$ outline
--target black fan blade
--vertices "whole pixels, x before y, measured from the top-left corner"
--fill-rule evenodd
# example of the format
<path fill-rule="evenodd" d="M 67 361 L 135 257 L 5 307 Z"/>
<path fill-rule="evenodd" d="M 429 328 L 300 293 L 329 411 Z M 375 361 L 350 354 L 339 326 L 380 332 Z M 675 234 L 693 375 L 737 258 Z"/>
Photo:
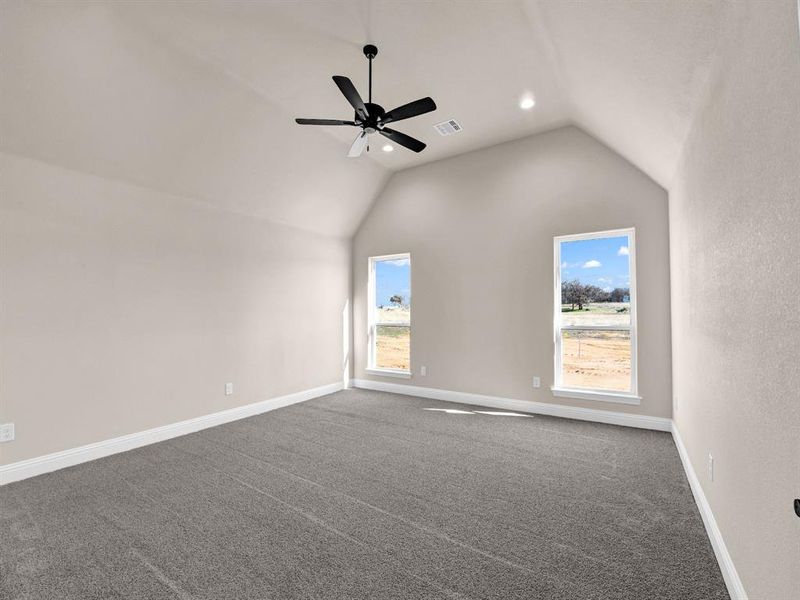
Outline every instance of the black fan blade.
<path fill-rule="evenodd" d="M 405 147 L 417 153 L 421 152 L 426 146 L 426 144 L 401 132 L 387 128 L 379 129 L 380 134 Z"/>
<path fill-rule="evenodd" d="M 356 123 L 352 121 L 339 120 L 329 119 L 317 119 L 299 118 L 295 118 L 296 123 L 303 125 L 356 125 Z"/>
<path fill-rule="evenodd" d="M 334 81 L 348 101 L 352 106 L 361 120 L 366 120 L 369 116 L 367 109 L 361 97 L 353 84 L 349 78 L 342 76 L 333 76 Z"/>
<path fill-rule="evenodd" d="M 429 96 L 404 105 L 394 109 L 385 114 L 381 121 L 383 123 L 389 123 L 406 119 L 430 112 L 437 108 L 435 103 Z"/>

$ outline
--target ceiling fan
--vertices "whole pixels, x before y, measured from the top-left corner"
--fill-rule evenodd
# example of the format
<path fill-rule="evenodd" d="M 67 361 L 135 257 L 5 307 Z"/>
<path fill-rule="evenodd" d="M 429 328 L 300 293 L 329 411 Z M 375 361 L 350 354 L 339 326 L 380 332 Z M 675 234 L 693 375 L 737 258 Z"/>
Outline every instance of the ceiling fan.
<path fill-rule="evenodd" d="M 303 125 L 314 125 L 355 126 L 361 129 L 348 153 L 348 157 L 359 157 L 366 147 L 368 151 L 369 135 L 377 133 L 415 152 L 419 153 L 425 148 L 426 144 L 401 132 L 386 127 L 387 124 L 427 113 L 436 109 L 436 105 L 430 97 L 423 98 L 404 105 L 387 112 L 380 105 L 372 103 L 372 61 L 378 53 L 377 47 L 371 44 L 364 46 L 363 51 L 369 62 L 369 89 L 368 102 L 364 102 L 350 79 L 343 76 L 333 76 L 334 81 L 342 93 L 355 110 L 354 121 L 327 119 L 315 119 L 297 118 L 296 123 Z"/>

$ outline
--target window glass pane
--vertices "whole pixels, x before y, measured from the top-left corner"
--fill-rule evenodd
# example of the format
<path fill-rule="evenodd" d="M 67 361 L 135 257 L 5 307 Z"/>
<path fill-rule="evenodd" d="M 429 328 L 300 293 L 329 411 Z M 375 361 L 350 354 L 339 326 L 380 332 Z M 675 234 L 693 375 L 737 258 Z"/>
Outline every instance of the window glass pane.
<path fill-rule="evenodd" d="M 561 316 L 561 325 L 597 325 L 630 326 L 630 269 L 628 236 L 610 237 L 560 242 Z"/>
<path fill-rule="evenodd" d="M 376 330 L 375 366 L 379 368 L 384 368 L 410 370 L 410 327 L 406 326 L 397 326 L 377 325 Z"/>
<path fill-rule="evenodd" d="M 376 261 L 375 266 L 375 285 L 376 319 L 377 323 L 410 323 L 411 300 L 410 285 L 410 258 L 401 258 L 399 259 Z"/>
<path fill-rule="evenodd" d="M 411 313 L 410 258 L 406 256 L 398 258 L 374 261 L 374 295 L 375 299 L 374 316 L 374 368 L 410 370 L 410 333 Z"/>
<path fill-rule="evenodd" d="M 629 392 L 631 391 L 631 348 L 630 331 L 564 330 L 562 334 L 562 383 L 563 387 Z"/>

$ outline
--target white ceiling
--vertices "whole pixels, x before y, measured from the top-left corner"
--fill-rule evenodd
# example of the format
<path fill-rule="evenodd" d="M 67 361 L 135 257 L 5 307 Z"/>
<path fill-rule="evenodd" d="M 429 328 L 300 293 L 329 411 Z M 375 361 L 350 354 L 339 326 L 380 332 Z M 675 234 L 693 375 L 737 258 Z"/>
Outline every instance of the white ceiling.
<path fill-rule="evenodd" d="M 332 235 L 351 235 L 392 172 L 574 122 L 596 136 L 665 187 L 669 185 L 733 5 L 723 1 L 599 1 L 529 0 L 498 2 L 350 1 L 336 2 L 226 2 L 4 3 L 0 23 L 0 125 L 0 149 L 198 199 L 220 207 Z M 330 78 L 335 74 L 349 76 L 366 97 L 367 63 L 360 50 L 367 41 L 379 45 L 374 65 L 374 100 L 388 109 L 429 94 L 437 102 L 438 111 L 396 124 L 395 128 L 427 142 L 428 148 L 419 155 L 398 147 L 393 153 L 381 153 L 382 137 L 366 158 L 348 159 L 344 156 L 357 130 L 345 127 L 303 127 L 293 124 L 294 117 L 352 118 L 352 111 Z M 463 133 L 441 138 L 432 125 L 452 117 L 464 125 Z M 529 112 L 517 107 L 522 95 L 534 94 L 537 106 Z"/>

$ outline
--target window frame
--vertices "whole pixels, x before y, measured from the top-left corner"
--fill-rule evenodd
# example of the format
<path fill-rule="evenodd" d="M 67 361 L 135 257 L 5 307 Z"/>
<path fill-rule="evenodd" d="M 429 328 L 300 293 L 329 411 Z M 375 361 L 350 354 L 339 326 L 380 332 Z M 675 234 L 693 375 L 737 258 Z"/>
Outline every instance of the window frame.
<path fill-rule="evenodd" d="M 377 318 L 376 295 L 376 264 L 383 261 L 409 259 L 409 295 L 411 294 L 412 264 L 410 252 L 386 255 L 368 257 L 368 290 L 367 299 L 368 303 L 367 318 L 367 366 L 365 370 L 366 374 L 410 379 L 412 373 L 411 358 L 411 351 L 409 346 L 409 366 L 408 370 L 380 367 L 376 366 L 376 357 L 377 327 L 381 326 L 400 327 L 408 327 L 410 337 L 411 333 L 411 319 L 407 322 L 378 322 Z"/>
<path fill-rule="evenodd" d="M 554 337 L 554 384 L 551 388 L 553 395 L 559 397 L 594 400 L 639 405 L 642 398 L 638 395 L 638 351 L 636 255 L 635 227 L 576 234 L 554 236 L 554 306 L 553 315 Z M 567 242 L 628 236 L 630 285 L 630 326 L 598 325 L 561 325 L 561 244 Z M 627 392 L 586 388 L 564 387 L 563 382 L 562 357 L 562 331 L 576 331 L 590 330 L 603 331 L 629 331 L 631 348 L 631 389 Z"/>

